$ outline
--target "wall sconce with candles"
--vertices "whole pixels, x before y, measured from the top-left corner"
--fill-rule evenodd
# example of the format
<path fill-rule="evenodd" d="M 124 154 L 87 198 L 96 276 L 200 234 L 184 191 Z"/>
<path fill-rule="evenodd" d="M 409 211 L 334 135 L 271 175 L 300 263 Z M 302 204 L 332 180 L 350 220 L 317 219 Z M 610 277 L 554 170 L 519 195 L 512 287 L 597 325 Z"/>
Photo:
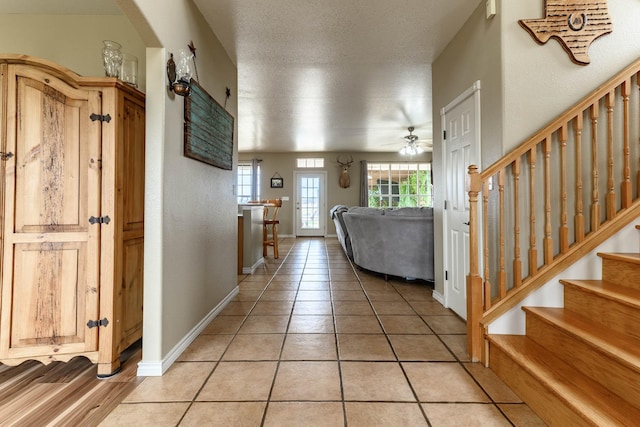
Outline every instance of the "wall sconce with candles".
<path fill-rule="evenodd" d="M 195 63 L 195 48 L 192 41 L 187 49 L 178 49 L 175 61 L 173 53 L 170 53 L 170 57 L 167 63 L 167 74 L 169 82 L 169 89 L 180 96 L 189 96 L 191 92 L 191 80 L 194 70 L 196 75 L 196 81 L 198 80 L 197 75 L 197 69 Z"/>

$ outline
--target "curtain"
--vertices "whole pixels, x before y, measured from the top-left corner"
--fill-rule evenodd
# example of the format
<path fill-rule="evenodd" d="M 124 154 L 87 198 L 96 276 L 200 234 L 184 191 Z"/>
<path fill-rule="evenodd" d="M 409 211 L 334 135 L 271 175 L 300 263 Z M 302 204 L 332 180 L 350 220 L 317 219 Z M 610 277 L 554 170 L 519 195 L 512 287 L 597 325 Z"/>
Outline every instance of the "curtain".
<path fill-rule="evenodd" d="M 360 176 L 360 195 L 359 206 L 366 207 L 368 206 L 368 169 L 366 160 L 361 160 L 360 165 L 361 165 Z"/>
<path fill-rule="evenodd" d="M 253 158 L 251 162 L 252 162 L 252 177 L 251 175 L 252 180 L 251 191 L 252 192 L 251 196 L 251 200 L 260 200 L 261 198 L 260 176 L 261 174 L 260 166 L 262 159 Z"/>

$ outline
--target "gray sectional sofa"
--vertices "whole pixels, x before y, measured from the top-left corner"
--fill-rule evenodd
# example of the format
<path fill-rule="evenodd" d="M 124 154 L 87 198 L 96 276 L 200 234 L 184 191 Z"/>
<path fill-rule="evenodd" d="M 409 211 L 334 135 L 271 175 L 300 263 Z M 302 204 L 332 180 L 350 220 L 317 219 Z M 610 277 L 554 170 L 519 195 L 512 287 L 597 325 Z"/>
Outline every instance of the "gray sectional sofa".
<path fill-rule="evenodd" d="M 433 281 L 434 277 L 433 253 L 434 249 L 433 234 L 433 208 L 409 208 L 381 209 L 362 207 L 349 207 L 342 205 L 336 205 L 329 212 L 336 226 L 338 238 L 346 254 L 355 264 L 364 269 L 388 275 Z"/>

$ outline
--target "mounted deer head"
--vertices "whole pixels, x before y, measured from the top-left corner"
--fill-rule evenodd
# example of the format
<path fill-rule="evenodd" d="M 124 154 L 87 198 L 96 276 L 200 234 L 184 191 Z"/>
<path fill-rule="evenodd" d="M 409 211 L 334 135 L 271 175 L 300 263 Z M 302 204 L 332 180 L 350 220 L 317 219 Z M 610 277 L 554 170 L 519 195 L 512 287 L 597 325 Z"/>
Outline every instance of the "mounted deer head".
<path fill-rule="evenodd" d="M 349 168 L 353 162 L 353 158 L 354 157 L 350 156 L 350 160 L 346 162 L 342 162 L 339 155 L 336 162 L 341 166 L 342 170 L 339 179 L 339 184 L 341 188 L 350 188 L 350 183 Z"/>

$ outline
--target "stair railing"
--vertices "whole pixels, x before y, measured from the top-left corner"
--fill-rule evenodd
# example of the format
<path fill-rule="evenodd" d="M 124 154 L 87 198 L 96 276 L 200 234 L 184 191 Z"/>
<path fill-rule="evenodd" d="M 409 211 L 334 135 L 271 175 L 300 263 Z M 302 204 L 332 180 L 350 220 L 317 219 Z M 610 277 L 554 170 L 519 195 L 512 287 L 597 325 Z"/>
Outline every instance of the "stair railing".
<path fill-rule="evenodd" d="M 638 189 L 640 185 L 640 146 L 637 142 L 640 138 L 640 60 L 628 67 L 545 127 L 518 147 L 482 172 L 475 165 L 469 166 L 470 236 L 470 271 L 467 277 L 467 329 L 468 351 L 473 361 L 487 361 L 485 336 L 489 324 L 578 259 L 639 215 Z"/>

